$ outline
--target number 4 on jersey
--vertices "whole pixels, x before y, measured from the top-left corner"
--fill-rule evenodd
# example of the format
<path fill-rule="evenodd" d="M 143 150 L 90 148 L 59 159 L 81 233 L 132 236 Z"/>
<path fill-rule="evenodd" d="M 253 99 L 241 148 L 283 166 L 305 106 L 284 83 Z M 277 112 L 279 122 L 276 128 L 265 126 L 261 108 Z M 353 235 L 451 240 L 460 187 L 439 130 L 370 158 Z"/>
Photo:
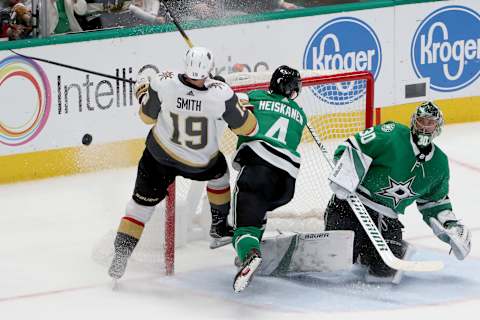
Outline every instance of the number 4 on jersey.
<path fill-rule="evenodd" d="M 288 131 L 289 119 L 281 117 L 270 127 L 270 129 L 265 133 L 265 137 L 266 136 L 279 141 L 283 143 L 284 144 L 286 143 L 285 139 Z"/>

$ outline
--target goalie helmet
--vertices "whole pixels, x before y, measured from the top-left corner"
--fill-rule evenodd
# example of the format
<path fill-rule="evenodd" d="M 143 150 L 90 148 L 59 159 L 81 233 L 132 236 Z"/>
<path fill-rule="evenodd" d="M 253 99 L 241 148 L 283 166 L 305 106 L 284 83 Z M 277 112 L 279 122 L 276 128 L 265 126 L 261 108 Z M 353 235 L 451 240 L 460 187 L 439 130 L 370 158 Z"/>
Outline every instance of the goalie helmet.
<path fill-rule="evenodd" d="M 276 69 L 272 75 L 269 88 L 270 91 L 286 97 L 291 99 L 295 99 L 300 94 L 302 85 L 301 82 L 300 73 L 296 70 L 285 65 L 282 65 Z"/>
<path fill-rule="evenodd" d="M 213 57 L 211 51 L 203 47 L 192 47 L 187 51 L 185 59 L 185 73 L 190 79 L 199 80 L 208 78 L 214 66 L 214 62 Z"/>
<path fill-rule="evenodd" d="M 440 134 L 444 123 L 443 115 L 440 109 L 433 102 L 429 101 L 423 103 L 417 107 L 415 112 L 411 118 L 411 131 L 414 136 L 416 136 L 416 141 L 419 146 L 428 146 L 432 141 L 436 137 Z"/>

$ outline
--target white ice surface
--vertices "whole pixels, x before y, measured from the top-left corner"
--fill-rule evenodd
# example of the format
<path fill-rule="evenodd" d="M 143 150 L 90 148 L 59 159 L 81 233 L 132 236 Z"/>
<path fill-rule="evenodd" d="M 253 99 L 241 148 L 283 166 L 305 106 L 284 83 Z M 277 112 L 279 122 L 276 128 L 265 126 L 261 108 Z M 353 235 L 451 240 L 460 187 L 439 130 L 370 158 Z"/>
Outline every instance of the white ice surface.
<path fill-rule="evenodd" d="M 117 226 L 134 183 L 135 172 L 133 168 L 0 186 L 0 319 L 204 319 L 379 319 L 383 320 L 406 319 L 477 319 L 480 308 L 480 250 L 476 243 L 480 228 L 480 218 L 477 201 L 480 189 L 480 123 L 447 126 L 437 142 L 450 158 L 451 180 L 451 197 L 455 211 L 473 232 L 472 256 L 461 262 L 448 255 L 448 247 L 432 236 L 430 229 L 424 224 L 413 205 L 402 220 L 406 227 L 405 238 L 417 245 L 418 253 L 413 259 L 442 259 L 447 267 L 439 273 L 419 274 L 408 274 L 400 286 L 364 284 L 361 280 L 360 270 L 334 274 L 306 274 L 288 279 L 256 278 L 243 294 L 233 294 L 232 280 L 235 270 L 232 264 L 233 250 L 228 247 L 212 251 L 205 242 L 196 242 L 177 252 L 176 275 L 171 277 L 150 273 L 128 272 L 116 291 L 112 291 L 105 267 L 97 264 L 91 258 L 93 247 L 108 231 Z"/>

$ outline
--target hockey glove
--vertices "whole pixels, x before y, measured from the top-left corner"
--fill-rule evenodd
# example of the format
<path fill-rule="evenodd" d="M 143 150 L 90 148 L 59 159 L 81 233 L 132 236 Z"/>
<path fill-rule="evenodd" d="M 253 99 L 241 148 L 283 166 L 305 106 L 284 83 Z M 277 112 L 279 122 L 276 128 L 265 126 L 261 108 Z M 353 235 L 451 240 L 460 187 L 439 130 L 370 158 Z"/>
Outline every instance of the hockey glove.
<path fill-rule="evenodd" d="M 469 229 L 461 223 L 451 211 L 446 210 L 439 213 L 436 218 L 429 218 L 430 225 L 435 235 L 441 240 L 451 246 L 451 249 L 458 260 L 463 260 L 469 253 L 471 249 L 471 233 Z"/>
<path fill-rule="evenodd" d="M 340 199 L 346 199 L 350 193 L 354 193 L 364 177 L 365 176 L 372 161 L 372 158 L 347 144 L 345 144 L 344 151 L 336 163 L 331 174 L 328 179 L 330 187 L 335 194 Z"/>
<path fill-rule="evenodd" d="M 146 104 L 149 99 L 149 90 L 150 82 L 149 78 L 144 77 L 140 77 L 135 84 L 134 91 L 135 89 L 135 95 L 138 101 L 142 106 Z"/>

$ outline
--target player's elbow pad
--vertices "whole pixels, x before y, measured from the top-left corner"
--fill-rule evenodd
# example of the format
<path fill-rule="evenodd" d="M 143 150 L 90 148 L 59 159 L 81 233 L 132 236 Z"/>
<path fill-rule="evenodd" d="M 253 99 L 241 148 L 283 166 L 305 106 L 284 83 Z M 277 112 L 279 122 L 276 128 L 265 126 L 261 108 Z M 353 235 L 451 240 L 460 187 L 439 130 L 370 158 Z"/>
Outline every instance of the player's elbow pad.
<path fill-rule="evenodd" d="M 236 135 L 247 136 L 253 136 L 258 133 L 259 128 L 257 120 L 253 113 L 247 110 L 246 113 L 246 117 L 244 117 L 244 121 L 243 122 L 239 127 L 233 128 L 230 125 L 229 127 Z"/>
<path fill-rule="evenodd" d="M 372 160 L 369 156 L 354 148 L 349 145 L 347 145 L 343 153 L 338 160 L 329 178 L 330 186 L 335 194 L 341 198 L 345 198 L 345 191 L 348 193 L 354 193 L 366 174 L 371 164 Z"/>
<path fill-rule="evenodd" d="M 254 116 L 255 121 L 254 119 L 255 123 L 254 128 L 247 136 L 254 136 L 258 133 L 259 127 L 258 123 L 255 117 Z M 252 114 L 253 116 L 253 113 Z"/>

